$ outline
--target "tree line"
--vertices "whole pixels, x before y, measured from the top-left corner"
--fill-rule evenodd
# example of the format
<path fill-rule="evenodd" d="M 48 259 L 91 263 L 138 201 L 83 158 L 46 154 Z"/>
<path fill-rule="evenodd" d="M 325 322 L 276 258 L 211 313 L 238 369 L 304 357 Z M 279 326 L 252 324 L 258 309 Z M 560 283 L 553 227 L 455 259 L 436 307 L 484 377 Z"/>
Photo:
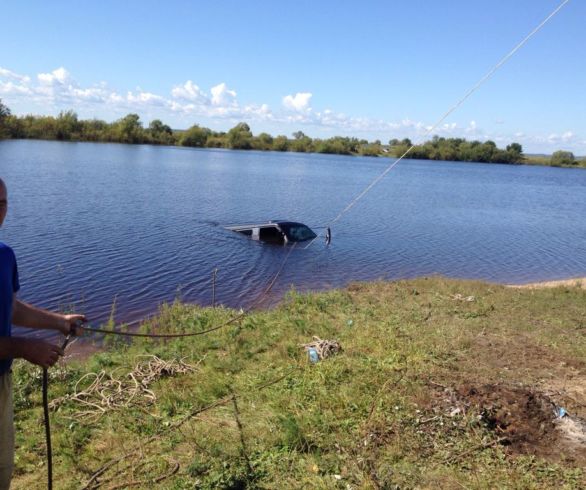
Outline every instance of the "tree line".
<path fill-rule="evenodd" d="M 312 138 L 300 131 L 293 133 L 291 138 L 281 135 L 275 137 L 264 132 L 254 136 L 248 123 L 241 122 L 226 132 L 217 131 L 195 124 L 186 130 L 175 130 L 158 119 L 153 120 L 145 127 L 137 114 L 129 114 L 111 123 L 96 119 L 81 120 L 74 111 L 61 112 L 58 116 L 15 116 L 0 98 L 0 138 L 27 139 L 39 139 L 67 141 L 112 142 L 132 144 L 145 144 L 168 145 L 205 148 L 221 148 L 247 150 L 309 152 L 346 155 L 381 156 L 400 157 L 413 146 L 409 139 L 391 139 L 386 145 L 377 140 L 370 142 L 365 139 L 336 136 L 326 139 Z M 560 166 L 586 165 L 586 160 L 579 162 L 571 152 L 560 151 L 553 154 L 547 162 L 542 159 L 533 160 L 524 156 L 522 146 L 514 142 L 501 149 L 492 141 L 468 141 L 462 138 L 444 138 L 435 136 L 430 140 L 411 149 L 406 157 L 416 159 L 481 162 L 488 163 L 505 163 L 509 164 L 536 163 Z"/>

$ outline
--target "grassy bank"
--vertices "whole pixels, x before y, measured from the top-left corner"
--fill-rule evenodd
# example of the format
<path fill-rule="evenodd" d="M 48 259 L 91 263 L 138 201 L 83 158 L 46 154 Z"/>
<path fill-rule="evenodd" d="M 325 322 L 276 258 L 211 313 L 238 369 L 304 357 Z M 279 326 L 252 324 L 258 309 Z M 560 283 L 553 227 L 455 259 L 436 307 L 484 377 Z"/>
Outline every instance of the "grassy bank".
<path fill-rule="evenodd" d="M 515 289 L 481 283 L 432 278 L 390 283 L 353 284 L 346 289 L 311 295 L 290 294 L 277 309 L 250 314 L 237 324 L 203 336 L 163 342 L 107 340 L 105 350 L 81 362 L 72 361 L 52 371 L 51 390 L 56 488 L 460 488 L 579 488 L 586 484 L 586 442 L 568 424 L 586 416 L 586 370 L 585 289 L 565 286 L 547 289 Z M 43 488 L 46 472 L 39 371 L 19 362 L 15 370 L 15 400 L 17 415 L 17 468 L 14 488 Z M 176 304 L 163 308 L 151 328 L 170 332 L 203 330 L 232 316 L 233 311 Z M 315 336 L 340 341 L 342 352 L 312 365 L 300 345 Z M 554 422 L 554 406 L 563 406 L 573 417 Z"/>

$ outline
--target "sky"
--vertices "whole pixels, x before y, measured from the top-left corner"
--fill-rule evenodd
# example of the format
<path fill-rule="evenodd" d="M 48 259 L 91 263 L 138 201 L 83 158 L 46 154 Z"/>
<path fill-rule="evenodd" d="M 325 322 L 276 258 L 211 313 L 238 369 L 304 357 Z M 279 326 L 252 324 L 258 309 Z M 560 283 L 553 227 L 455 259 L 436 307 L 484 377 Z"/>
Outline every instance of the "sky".
<path fill-rule="evenodd" d="M 290 134 L 299 129 L 311 137 L 352 136 L 385 142 L 393 138 L 409 138 L 418 143 L 430 138 L 429 129 L 508 52 L 561 4 L 563 0 L 422 0 L 352 1 L 341 0 L 255 1 L 137 0 L 63 1 L 0 0 L 0 99 L 16 114 L 58 115 L 62 110 L 73 110 L 82 118 L 97 118 L 112 121 L 132 112 L 139 114 L 145 126 L 156 117 L 177 130 L 197 124 L 224 131 L 244 120 L 255 133 Z M 501 148 L 514 141 L 522 144 L 526 153 L 549 153 L 562 149 L 586 156 L 586 65 L 584 28 L 586 1 L 572 0 L 432 134 L 449 137 L 495 141 Z"/>

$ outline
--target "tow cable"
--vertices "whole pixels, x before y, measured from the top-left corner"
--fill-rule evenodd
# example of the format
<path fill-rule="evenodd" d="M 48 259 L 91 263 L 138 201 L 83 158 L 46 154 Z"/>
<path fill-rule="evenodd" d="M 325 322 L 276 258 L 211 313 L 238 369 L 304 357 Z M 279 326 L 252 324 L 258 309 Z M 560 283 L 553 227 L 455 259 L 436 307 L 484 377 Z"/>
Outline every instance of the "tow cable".
<path fill-rule="evenodd" d="M 45 429 L 47 456 L 47 474 L 48 490 L 52 490 L 53 487 L 52 482 L 52 450 L 51 439 L 50 422 L 48 398 L 48 368 L 43 368 L 42 392 Z M 70 340 L 72 334 L 68 334 L 61 348 L 64 352 Z"/>

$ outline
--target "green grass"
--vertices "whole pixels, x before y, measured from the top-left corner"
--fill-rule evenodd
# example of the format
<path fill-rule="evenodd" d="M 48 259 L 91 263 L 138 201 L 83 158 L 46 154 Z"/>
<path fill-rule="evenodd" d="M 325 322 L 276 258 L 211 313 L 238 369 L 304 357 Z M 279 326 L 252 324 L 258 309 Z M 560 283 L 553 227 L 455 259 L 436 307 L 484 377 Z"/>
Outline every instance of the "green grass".
<path fill-rule="evenodd" d="M 195 488 L 476 488 L 579 488 L 586 483 L 586 474 L 576 460 L 528 454 L 516 454 L 494 442 L 498 436 L 471 411 L 451 418 L 438 398 L 438 385 L 456 387 L 466 383 L 500 383 L 553 389 L 559 381 L 584 376 L 586 344 L 584 310 L 586 291 L 575 288 L 524 290 L 476 282 L 432 278 L 389 283 L 353 284 L 348 289 L 307 295 L 291 292 L 278 308 L 250 314 L 237 324 L 204 336 L 168 341 L 138 340 L 130 344 L 116 337 L 107 338 L 102 352 L 51 371 L 50 398 L 70 394 L 81 375 L 104 370 L 119 376 L 132 370 L 140 355 L 153 354 L 165 360 L 182 359 L 198 367 L 195 373 L 165 377 L 149 386 L 158 400 L 150 405 L 138 398 L 125 408 L 108 412 L 96 420 L 80 413 L 84 408 L 68 400 L 52 413 L 55 488 L 81 488 L 101 466 L 125 454 L 130 454 L 103 474 L 103 489 L 135 482 L 134 488 L 190 489 Z M 46 473 L 39 369 L 18 362 L 15 369 L 15 401 L 18 448 L 14 488 L 44 488 Z M 163 307 L 152 328 L 168 332 L 197 331 L 226 320 L 236 312 L 221 308 L 211 309 L 177 303 Z M 310 341 L 313 335 L 341 342 L 343 353 L 311 365 L 299 344 Z M 577 414 L 586 401 L 573 394 L 573 402 L 558 390 L 567 410 Z M 191 417 L 187 415 L 220 401 L 212 408 Z M 459 300 L 457 295 L 474 297 L 474 301 Z M 238 413 L 230 397 L 236 393 Z"/>

